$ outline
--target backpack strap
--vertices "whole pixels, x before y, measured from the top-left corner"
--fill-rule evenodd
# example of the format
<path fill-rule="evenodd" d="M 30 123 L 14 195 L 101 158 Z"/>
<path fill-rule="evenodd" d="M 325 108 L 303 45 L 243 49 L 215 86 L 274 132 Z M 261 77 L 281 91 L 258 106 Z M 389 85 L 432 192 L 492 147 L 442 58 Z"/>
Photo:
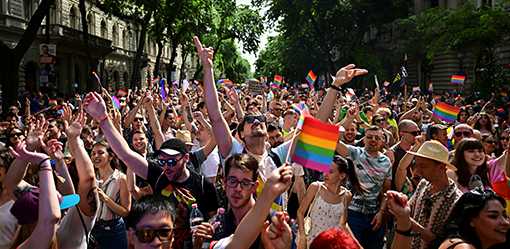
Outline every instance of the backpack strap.
<path fill-rule="evenodd" d="M 283 163 L 281 161 L 278 155 L 270 149 L 268 151 L 268 155 L 272 160 L 276 167 L 278 167 L 282 166 Z"/>

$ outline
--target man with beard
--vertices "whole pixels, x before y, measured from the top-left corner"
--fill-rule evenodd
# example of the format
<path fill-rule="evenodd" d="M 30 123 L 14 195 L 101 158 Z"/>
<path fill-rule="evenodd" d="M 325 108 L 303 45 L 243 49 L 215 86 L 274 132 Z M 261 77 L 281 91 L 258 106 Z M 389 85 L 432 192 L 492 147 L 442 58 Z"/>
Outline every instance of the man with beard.
<path fill-rule="evenodd" d="M 48 120 L 48 127 L 46 135 L 47 140 L 56 139 L 60 142 L 64 144 L 66 144 L 67 139 L 60 129 L 59 124 L 56 119 L 50 119 L 52 120 Z"/>
<path fill-rule="evenodd" d="M 259 112 L 253 112 L 244 116 L 239 124 L 237 129 L 239 136 L 243 143 L 241 143 L 232 137 L 227 123 L 221 112 L 218 96 L 213 74 L 213 68 L 212 64 L 213 52 L 210 48 L 204 48 L 199 40 L 197 36 L 193 39 L 203 66 L 204 74 L 204 83 L 205 101 L 212 127 L 213 134 L 218 144 L 218 149 L 221 156 L 224 159 L 233 154 L 247 153 L 256 158 L 259 163 L 259 172 L 263 181 L 270 173 L 284 162 L 289 148 L 290 143 L 288 142 L 268 151 L 266 148 L 267 132 L 266 125 L 266 117 Z"/>
<path fill-rule="evenodd" d="M 366 131 L 364 139 L 364 147 L 358 147 L 347 145 L 342 142 L 338 142 L 336 152 L 341 156 L 350 158 L 353 162 L 355 166 L 355 171 L 360 184 L 360 191 L 353 192 L 353 197 L 350 205 L 348 209 L 348 223 L 353 233 L 364 248 L 370 249 L 375 248 L 379 249 L 384 247 L 384 230 L 383 217 L 385 207 L 383 193 L 390 189 L 392 176 L 390 159 L 379 151 L 379 144 L 383 137 L 383 132 L 381 128 L 377 126 L 370 126 Z M 347 120 L 352 120 L 353 113 L 349 111 Z"/>
<path fill-rule="evenodd" d="M 342 140 L 345 144 L 350 145 L 354 145 L 356 144 L 357 128 L 357 124 L 354 122 L 349 123 L 351 124 L 343 125 L 345 132 L 343 133 Z"/>
<path fill-rule="evenodd" d="M 84 107 L 88 114 L 96 120 L 111 148 L 118 157 L 122 161 L 139 176 L 147 180 L 156 194 L 164 196 L 170 199 L 176 206 L 178 216 L 175 223 L 177 228 L 174 231 L 174 248 L 191 248 L 191 235 L 189 227 L 189 204 L 196 202 L 199 208 L 206 218 L 211 216 L 217 209 L 216 191 L 213 185 L 204 179 L 204 177 L 195 172 L 188 169 L 186 165 L 189 159 L 189 155 L 185 144 L 181 141 L 177 139 L 170 139 L 164 142 L 156 153 L 157 160 L 147 161 L 144 157 L 129 148 L 129 146 L 120 133 L 115 128 L 111 120 L 107 114 L 105 102 L 96 92 L 90 92 L 84 100 Z"/>

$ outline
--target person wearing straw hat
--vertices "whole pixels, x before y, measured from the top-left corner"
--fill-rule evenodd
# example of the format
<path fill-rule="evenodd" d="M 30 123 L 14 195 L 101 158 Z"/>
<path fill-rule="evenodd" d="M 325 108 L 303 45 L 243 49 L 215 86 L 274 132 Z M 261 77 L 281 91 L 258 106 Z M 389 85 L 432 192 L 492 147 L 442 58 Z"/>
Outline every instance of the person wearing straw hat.
<path fill-rule="evenodd" d="M 409 202 L 411 209 L 412 226 L 406 230 L 395 230 L 398 234 L 406 236 L 412 236 L 412 244 L 411 248 L 416 249 L 428 248 L 433 240 L 444 232 L 446 221 L 455 203 L 463 193 L 457 187 L 454 181 L 448 178 L 446 171 L 448 169 L 455 171 L 456 169 L 448 160 L 448 149 L 438 141 L 432 140 L 424 142 L 416 152 L 408 151 L 407 153 L 414 156 L 416 169 L 414 173 L 424 178 L 419 183 L 414 193 Z"/>

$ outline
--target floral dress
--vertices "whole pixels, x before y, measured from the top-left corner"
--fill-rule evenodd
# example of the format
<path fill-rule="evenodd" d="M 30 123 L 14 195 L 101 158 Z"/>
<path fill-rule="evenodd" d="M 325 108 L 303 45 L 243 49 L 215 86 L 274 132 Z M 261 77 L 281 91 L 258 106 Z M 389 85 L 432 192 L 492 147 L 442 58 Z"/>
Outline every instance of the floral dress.
<path fill-rule="evenodd" d="M 325 187 L 321 184 L 318 191 L 317 196 L 314 202 L 311 207 L 309 215 L 312 221 L 311 229 L 307 237 L 307 242 L 308 248 L 317 235 L 330 228 L 337 227 L 339 226 L 340 218 L 345 212 L 345 197 L 348 190 L 344 188 L 341 193 L 342 197 L 339 203 L 332 204 L 325 201 L 321 196 L 319 192 Z"/>

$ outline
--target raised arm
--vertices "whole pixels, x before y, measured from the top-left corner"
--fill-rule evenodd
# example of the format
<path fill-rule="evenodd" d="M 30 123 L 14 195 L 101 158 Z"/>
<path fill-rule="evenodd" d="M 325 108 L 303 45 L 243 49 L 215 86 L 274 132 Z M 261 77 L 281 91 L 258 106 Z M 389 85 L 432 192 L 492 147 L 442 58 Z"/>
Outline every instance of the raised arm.
<path fill-rule="evenodd" d="M 334 81 L 331 86 L 334 86 L 329 88 L 321 106 L 320 106 L 319 110 L 317 114 L 317 118 L 323 122 L 327 122 L 330 115 L 334 107 L 338 91 L 334 88 L 338 88 L 347 83 L 351 81 L 354 77 L 363 75 L 368 73 L 368 71 L 364 69 L 360 69 L 356 68 L 354 64 L 350 64 L 338 70 Z"/>
<path fill-rule="evenodd" d="M 283 193 L 290 185 L 292 180 L 292 168 L 287 165 L 274 170 L 270 177 L 266 181 L 264 188 L 254 207 L 248 212 L 237 227 L 232 239 L 228 246 L 225 248 L 230 249 L 248 249 L 253 243 L 264 227 L 264 222 L 268 214 L 272 204 L 276 197 Z"/>
<path fill-rule="evenodd" d="M 129 111 L 124 120 L 124 128 L 129 128 L 131 124 L 134 120 L 136 116 L 136 115 L 140 109 L 140 108 L 142 104 L 143 98 L 141 98 L 137 103 L 137 104 L 134 108 Z"/>
<path fill-rule="evenodd" d="M 143 105 L 149 120 L 149 122 L 154 138 L 156 149 L 157 150 L 159 149 L 164 141 L 164 136 L 159 122 L 156 115 L 156 111 L 153 104 L 153 97 L 149 95 L 144 98 Z"/>
<path fill-rule="evenodd" d="M 406 153 L 400 161 L 397 168 L 395 176 L 395 181 L 396 190 L 398 191 L 402 191 L 403 186 L 406 181 L 408 168 L 411 164 L 415 156 L 409 153 Z M 410 151 L 415 152 L 419 149 L 423 140 L 424 139 L 416 139 L 416 140 L 415 144 L 411 147 Z"/>
<path fill-rule="evenodd" d="M 99 125 L 106 139 L 114 153 L 129 167 L 138 175 L 147 180 L 148 172 L 148 163 L 146 159 L 139 154 L 131 150 L 128 144 L 119 132 L 114 127 L 106 112 L 106 107 L 104 101 L 96 92 L 90 92 L 86 97 L 84 101 L 84 108 L 95 120 L 99 122 Z"/>
<path fill-rule="evenodd" d="M 64 160 L 64 155 L 62 151 L 63 144 L 56 139 L 52 139 L 47 142 L 47 150 L 49 157 L 56 163 L 55 168 L 59 176 L 64 178 L 63 182 L 57 180 L 57 187 L 60 193 L 66 195 L 75 193 L 75 191 L 71 177 L 68 171 L 67 166 Z"/>
<path fill-rule="evenodd" d="M 30 152 L 26 150 L 26 144 L 23 142 L 16 147 L 15 156 L 23 161 L 28 161 L 39 167 L 39 197 L 38 218 L 37 223 L 30 237 L 17 247 L 19 249 L 45 249 L 49 248 L 57 230 L 57 224 L 61 216 L 56 188 L 54 183 L 51 165 L 48 157 L 46 154 Z"/>
<path fill-rule="evenodd" d="M 95 190 L 97 186 L 96 184 L 94 168 L 91 160 L 86 150 L 80 137 L 82 129 L 85 123 L 85 115 L 82 109 L 76 119 L 66 130 L 66 132 L 68 139 L 68 144 L 71 155 L 75 158 L 76 167 L 79 179 L 78 192 L 81 200 L 78 206 L 84 214 L 90 217 L 94 216 L 97 210 L 98 198 L 97 192 Z"/>
<path fill-rule="evenodd" d="M 194 42 L 199 56 L 203 65 L 204 79 L 204 83 L 205 101 L 209 116 L 213 129 L 213 133 L 218 143 L 218 147 L 220 154 L 224 157 L 228 156 L 232 147 L 232 137 L 229 130 L 228 125 L 221 113 L 218 99 L 217 90 L 214 82 L 213 63 L 213 57 L 214 51 L 210 48 L 204 48 L 201 43 L 198 37 L 194 36 Z"/>

